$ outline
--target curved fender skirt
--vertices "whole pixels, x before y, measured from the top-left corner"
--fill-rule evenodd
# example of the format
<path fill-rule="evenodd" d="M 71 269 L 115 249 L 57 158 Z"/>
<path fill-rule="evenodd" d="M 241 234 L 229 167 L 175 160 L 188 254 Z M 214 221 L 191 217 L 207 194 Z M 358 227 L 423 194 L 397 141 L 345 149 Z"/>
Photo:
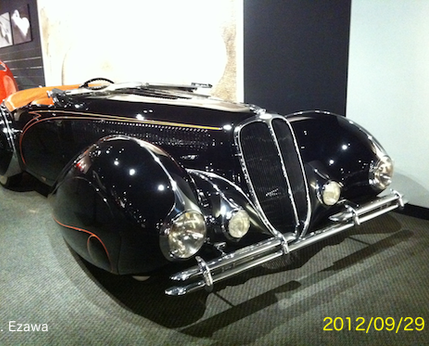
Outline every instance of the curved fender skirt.
<path fill-rule="evenodd" d="M 60 228 L 62 234 L 67 243 L 82 257 L 89 262 L 101 268 L 114 273 L 118 272 L 116 263 L 119 255 L 119 235 L 113 231 L 114 225 L 112 214 L 108 205 L 87 180 L 80 178 L 71 178 L 63 181 L 60 187 L 55 193 L 54 214 L 54 218 Z"/>

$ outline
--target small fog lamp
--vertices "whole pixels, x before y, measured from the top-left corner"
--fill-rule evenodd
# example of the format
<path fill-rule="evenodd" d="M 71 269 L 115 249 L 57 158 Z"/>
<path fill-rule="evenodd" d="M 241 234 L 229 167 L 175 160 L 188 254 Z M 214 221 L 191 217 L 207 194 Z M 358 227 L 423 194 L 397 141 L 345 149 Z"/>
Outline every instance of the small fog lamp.
<path fill-rule="evenodd" d="M 323 203 L 328 206 L 331 206 L 337 203 L 340 197 L 341 193 L 341 188 L 340 184 L 334 181 L 327 181 L 323 186 L 321 190 L 321 195 Z"/>
<path fill-rule="evenodd" d="M 250 219 L 248 213 L 244 210 L 238 210 L 234 212 L 229 220 L 227 228 L 229 234 L 234 238 L 242 238 L 248 231 L 250 227 Z"/>

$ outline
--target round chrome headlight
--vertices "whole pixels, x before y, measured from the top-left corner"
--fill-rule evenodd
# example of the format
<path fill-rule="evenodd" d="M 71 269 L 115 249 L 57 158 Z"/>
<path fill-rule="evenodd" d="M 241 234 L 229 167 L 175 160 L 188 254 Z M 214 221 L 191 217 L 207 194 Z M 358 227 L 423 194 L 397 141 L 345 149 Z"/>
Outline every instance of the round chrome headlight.
<path fill-rule="evenodd" d="M 341 185 L 338 183 L 334 181 L 328 181 L 322 186 L 321 191 L 321 196 L 322 202 L 326 205 L 331 206 L 337 203 L 340 197 L 341 193 Z"/>
<path fill-rule="evenodd" d="M 201 213 L 194 211 L 187 211 L 182 213 L 173 220 L 167 234 L 170 254 L 175 258 L 185 259 L 194 255 L 202 246 L 206 237 L 206 226 L 204 218 Z"/>
<path fill-rule="evenodd" d="M 227 228 L 228 232 L 233 238 L 237 238 L 238 239 L 243 237 L 248 231 L 250 227 L 250 219 L 248 213 L 244 210 L 239 210 L 234 212 L 229 220 Z"/>
<path fill-rule="evenodd" d="M 383 190 L 389 186 L 392 180 L 393 172 L 393 162 L 390 157 L 386 155 L 380 159 L 370 168 L 369 177 L 369 181 L 371 185 L 378 189 Z"/>

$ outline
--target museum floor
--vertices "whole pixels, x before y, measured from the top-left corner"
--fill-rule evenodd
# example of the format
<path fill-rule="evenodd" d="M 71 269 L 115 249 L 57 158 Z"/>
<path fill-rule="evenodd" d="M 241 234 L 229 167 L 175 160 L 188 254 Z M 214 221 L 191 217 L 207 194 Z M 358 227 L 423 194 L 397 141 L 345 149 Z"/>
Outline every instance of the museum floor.
<path fill-rule="evenodd" d="M 281 260 L 250 271 L 219 285 L 214 293 L 199 292 L 180 298 L 165 297 L 163 291 L 168 284 L 165 278 L 140 282 L 127 278 L 116 277 L 83 263 L 66 245 L 51 219 L 49 202 L 43 193 L 34 191 L 31 182 L 23 192 L 0 189 L 0 345 L 424 345 L 429 343 L 429 222 L 393 212 L 344 235 L 336 237 L 302 251 L 286 269 Z M 18 332 L 18 324 L 42 324 L 48 331 Z M 427 325 L 420 331 L 423 319 Z"/>

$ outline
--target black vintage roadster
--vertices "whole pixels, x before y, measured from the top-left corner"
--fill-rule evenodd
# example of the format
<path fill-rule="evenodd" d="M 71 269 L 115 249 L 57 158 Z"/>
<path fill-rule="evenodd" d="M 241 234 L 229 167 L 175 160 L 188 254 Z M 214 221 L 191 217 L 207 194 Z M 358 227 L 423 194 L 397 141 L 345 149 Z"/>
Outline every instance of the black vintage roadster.
<path fill-rule="evenodd" d="M 302 248 L 376 217 L 403 205 L 402 195 L 394 191 L 381 193 L 390 185 L 393 169 L 392 161 L 377 141 L 366 130 L 344 117 L 320 111 L 302 112 L 285 116 L 269 112 L 252 105 L 227 102 L 198 94 L 198 85 L 115 84 L 98 78 L 82 85 L 32 89 L 18 92 L 6 98 L 1 106 L 0 129 L 0 178 L 2 185 L 16 184 L 24 170 L 50 187 L 54 218 L 68 244 L 87 261 L 112 273 L 137 276 L 151 275 L 172 262 L 188 262 L 188 267 L 170 277 L 177 282 L 165 291 L 169 295 L 182 295 L 204 287 L 210 291 L 216 282 Z"/>

